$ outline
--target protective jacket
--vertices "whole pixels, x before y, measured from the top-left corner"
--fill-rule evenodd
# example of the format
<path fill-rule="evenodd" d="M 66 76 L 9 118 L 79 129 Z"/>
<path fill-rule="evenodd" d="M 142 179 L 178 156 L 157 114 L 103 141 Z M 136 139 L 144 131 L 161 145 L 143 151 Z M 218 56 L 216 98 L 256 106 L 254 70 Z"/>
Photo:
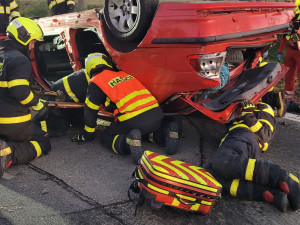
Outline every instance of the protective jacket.
<path fill-rule="evenodd" d="M 154 96 L 136 79 L 132 76 L 122 71 L 116 72 L 108 70 L 104 70 L 93 77 L 89 83 L 87 97 L 85 103 L 85 132 L 95 132 L 97 111 L 100 109 L 100 105 L 104 105 L 108 109 L 112 110 L 115 117 L 121 122 L 131 119 L 149 110 L 159 107 L 158 103 Z"/>
<path fill-rule="evenodd" d="M 29 59 L 14 47 L 15 43 L 11 40 L 1 40 L 0 43 L 0 103 L 0 124 L 7 124 L 20 123 L 28 121 L 32 118 L 28 107 L 37 105 L 39 98 L 33 94 L 29 87 L 32 77 L 32 68 Z"/>
<path fill-rule="evenodd" d="M 3 35 L 5 35 L 7 26 L 8 26 L 9 22 L 15 18 L 20 16 L 20 14 L 18 10 L 18 6 L 15 0 L 0 0 L 0 36 Z"/>
<path fill-rule="evenodd" d="M 73 0 L 46 0 L 48 1 L 48 5 L 53 14 L 53 15 L 57 15 L 66 13 L 70 13 L 74 11 L 75 5 L 75 1 Z"/>
<path fill-rule="evenodd" d="M 54 91 L 61 90 L 64 94 L 67 97 L 65 101 L 70 102 L 84 102 L 86 98 L 86 93 L 88 85 L 88 83 L 90 80 L 89 76 L 86 73 L 84 69 L 81 69 L 81 70 L 73 72 L 72 74 L 68 75 L 57 81 L 51 86 L 51 90 Z"/>

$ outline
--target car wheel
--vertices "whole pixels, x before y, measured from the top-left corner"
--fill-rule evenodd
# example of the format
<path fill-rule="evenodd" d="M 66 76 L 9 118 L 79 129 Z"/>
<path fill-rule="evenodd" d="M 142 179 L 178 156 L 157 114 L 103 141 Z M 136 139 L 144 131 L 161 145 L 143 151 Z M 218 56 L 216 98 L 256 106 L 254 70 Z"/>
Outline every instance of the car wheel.
<path fill-rule="evenodd" d="M 160 0 L 105 0 L 104 13 L 104 17 L 107 25 L 109 29 L 113 36 L 120 40 L 125 41 L 140 41 L 145 35 L 152 21 L 154 14 Z"/>
<path fill-rule="evenodd" d="M 244 60 L 244 58 L 242 50 L 234 49 L 229 49 L 231 50 L 227 50 L 226 58 L 226 62 L 236 67 L 240 65 Z"/>

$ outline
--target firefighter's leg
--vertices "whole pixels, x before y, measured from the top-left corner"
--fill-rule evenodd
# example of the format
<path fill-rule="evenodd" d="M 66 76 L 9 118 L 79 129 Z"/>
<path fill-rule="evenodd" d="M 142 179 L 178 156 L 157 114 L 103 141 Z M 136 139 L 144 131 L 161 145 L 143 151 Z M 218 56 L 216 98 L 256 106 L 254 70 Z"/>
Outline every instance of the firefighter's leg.
<path fill-rule="evenodd" d="M 3 168 L 7 168 L 10 164 L 22 164 L 27 163 L 38 157 L 42 154 L 47 154 L 51 149 L 51 145 L 50 140 L 46 131 L 43 131 L 39 125 L 31 122 L 27 122 L 24 127 L 22 124 L 12 125 L 6 126 L 11 130 L 15 130 L 15 137 L 11 136 L 6 136 L 7 142 L 1 141 L 1 145 L 5 147 L 6 151 L 2 151 L 1 155 L 6 156 L 1 159 L 1 164 L 2 176 L 3 174 Z"/>
<path fill-rule="evenodd" d="M 296 68 L 295 53 L 296 51 L 290 48 L 287 48 L 285 59 L 285 65 L 290 68 L 289 69 L 285 75 L 285 99 L 289 100 L 293 100 L 293 96 L 295 89 L 295 84 Z"/>
<path fill-rule="evenodd" d="M 223 188 L 223 192 L 231 195 L 231 196 L 246 200 L 257 201 L 264 201 L 268 202 L 272 204 L 277 208 L 282 211 L 285 212 L 287 208 L 288 202 L 287 194 L 280 190 L 276 189 L 271 189 L 265 186 L 259 185 L 252 182 L 247 181 L 238 179 L 230 180 L 222 178 L 217 178 L 218 181 L 222 184 Z"/>
<path fill-rule="evenodd" d="M 0 179 L 3 176 L 4 172 L 4 170 L 10 166 L 12 164 L 13 152 L 12 148 L 8 145 L 8 143 L 0 139 Z"/>

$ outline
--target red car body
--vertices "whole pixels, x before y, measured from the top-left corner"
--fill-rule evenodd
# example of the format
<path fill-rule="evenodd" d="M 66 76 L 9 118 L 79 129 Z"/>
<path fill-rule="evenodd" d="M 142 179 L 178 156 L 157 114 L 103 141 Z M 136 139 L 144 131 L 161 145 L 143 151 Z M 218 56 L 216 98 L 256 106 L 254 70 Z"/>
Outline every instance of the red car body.
<path fill-rule="evenodd" d="M 237 81 L 239 76 L 244 70 L 254 68 L 258 61 L 259 57 L 271 47 L 277 39 L 276 35 L 282 33 L 290 27 L 289 23 L 294 15 L 294 3 L 272 2 L 241 2 L 199 3 L 172 3 L 166 2 L 159 5 L 152 22 L 143 40 L 139 43 L 125 42 L 120 42 L 112 36 L 98 10 L 91 10 L 52 17 L 41 18 L 37 20 L 46 36 L 54 33 L 62 35 L 69 58 L 70 63 L 74 71 L 83 68 L 82 57 L 78 49 L 80 44 L 76 38 L 77 33 L 83 29 L 93 27 L 97 33 L 100 40 L 108 54 L 112 57 L 118 68 L 138 78 L 151 92 L 158 100 L 165 112 L 186 114 L 198 110 L 213 119 L 223 123 L 228 121 L 239 102 L 233 102 L 223 110 L 216 111 L 208 110 L 202 103 L 211 99 L 197 96 L 203 96 L 205 91 L 220 85 L 220 78 L 209 78 L 201 76 L 197 70 L 198 57 L 222 53 L 230 49 L 242 49 L 251 53 L 240 65 L 230 69 L 230 82 L 223 90 L 227 89 Z M 32 51 L 31 55 L 35 78 L 38 83 L 46 89 L 50 88 L 39 69 L 36 51 Z M 280 80 L 287 70 L 283 65 L 282 70 L 277 74 L 276 78 L 258 93 L 253 93 L 252 100 L 256 102 L 272 87 Z"/>

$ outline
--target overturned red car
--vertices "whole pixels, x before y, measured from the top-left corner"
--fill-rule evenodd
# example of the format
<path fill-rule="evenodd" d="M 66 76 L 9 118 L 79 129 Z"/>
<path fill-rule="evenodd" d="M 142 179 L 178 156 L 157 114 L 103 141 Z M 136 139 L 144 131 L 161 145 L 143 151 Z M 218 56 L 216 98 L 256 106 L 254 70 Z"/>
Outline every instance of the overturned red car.
<path fill-rule="evenodd" d="M 280 80 L 288 69 L 276 62 L 257 68 L 258 59 L 267 53 L 276 40 L 278 35 L 290 29 L 290 21 L 293 17 L 294 4 L 282 2 L 223 2 L 179 3 L 169 2 L 159 3 L 155 0 L 130 0 L 118 1 L 106 0 L 104 9 L 96 9 L 50 17 L 41 18 L 37 20 L 45 34 L 44 42 L 36 42 L 31 55 L 35 79 L 39 85 L 45 89 L 49 89 L 51 83 L 72 72 L 84 68 L 84 59 L 91 52 L 102 52 L 111 56 L 117 68 L 126 72 L 139 79 L 152 93 L 158 100 L 165 113 L 188 114 L 197 110 L 215 120 L 224 123 L 230 120 L 236 107 L 241 99 L 250 99 L 256 102 L 272 87 Z M 227 81 L 224 83 L 224 74 L 227 74 Z"/>

